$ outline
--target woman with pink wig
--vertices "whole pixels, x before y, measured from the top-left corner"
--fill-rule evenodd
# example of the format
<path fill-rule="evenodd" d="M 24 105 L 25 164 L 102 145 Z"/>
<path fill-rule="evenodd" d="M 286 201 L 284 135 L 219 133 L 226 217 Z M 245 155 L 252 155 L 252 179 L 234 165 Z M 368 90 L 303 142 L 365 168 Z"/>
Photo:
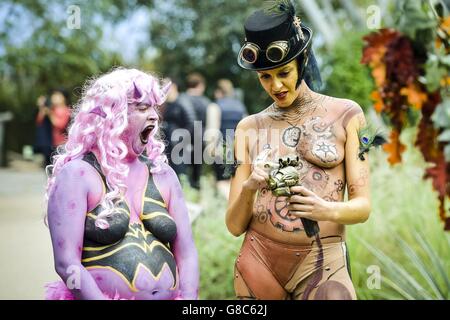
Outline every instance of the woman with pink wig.
<path fill-rule="evenodd" d="M 74 118 L 69 130 L 67 143 L 60 147 L 51 167 L 47 189 L 48 208 L 47 216 L 53 247 L 56 271 L 63 281 L 47 284 L 46 299 L 197 299 L 199 275 L 197 252 L 194 244 L 187 210 L 178 178 L 174 172 L 167 164 L 163 143 L 157 139 L 158 125 L 157 107 L 164 102 L 170 84 L 163 85 L 153 76 L 135 69 L 125 69 L 119 68 L 89 83 L 76 109 Z"/>

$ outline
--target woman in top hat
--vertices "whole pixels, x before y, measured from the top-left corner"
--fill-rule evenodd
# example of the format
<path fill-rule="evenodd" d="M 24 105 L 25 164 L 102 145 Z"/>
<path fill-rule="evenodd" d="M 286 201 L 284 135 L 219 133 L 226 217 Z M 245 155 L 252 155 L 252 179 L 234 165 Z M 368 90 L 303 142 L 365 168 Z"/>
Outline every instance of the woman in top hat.
<path fill-rule="evenodd" d="M 199 275 L 197 253 L 193 239 L 186 206 L 179 181 L 174 171 L 167 165 L 163 144 L 158 137 L 158 120 L 157 107 L 164 102 L 169 86 L 163 85 L 154 76 L 135 69 L 119 68 L 90 82 L 79 104 L 72 124 L 69 130 L 67 143 L 59 149 L 54 161 L 48 181 L 48 222 L 52 240 L 56 271 L 63 281 L 47 284 L 46 299 L 135 299 L 139 300 L 162 299 L 196 299 L 198 295 L 198 281 Z"/>
<path fill-rule="evenodd" d="M 314 92 L 312 88 L 319 78 L 311 47 L 312 31 L 299 20 L 290 1 L 275 1 L 271 7 L 254 12 L 245 23 L 245 42 L 239 53 L 238 62 L 242 68 L 255 71 L 263 88 L 273 100 L 272 104 L 260 113 L 245 118 L 238 125 L 235 137 L 236 170 L 232 180 L 226 222 L 229 231 L 236 236 L 246 233 L 243 244 L 235 265 L 234 284 L 237 297 L 241 299 L 357 299 L 351 280 L 345 238 L 345 225 L 364 222 L 368 219 L 370 211 L 369 160 L 360 153 L 359 130 L 365 126 L 364 114 L 358 104 L 350 100 L 330 97 Z M 285 169 L 295 167 L 296 183 L 288 179 L 293 172 Z M 273 192 L 274 181 L 281 186 L 284 193 Z M 345 185 L 348 190 L 348 201 L 344 201 Z"/>

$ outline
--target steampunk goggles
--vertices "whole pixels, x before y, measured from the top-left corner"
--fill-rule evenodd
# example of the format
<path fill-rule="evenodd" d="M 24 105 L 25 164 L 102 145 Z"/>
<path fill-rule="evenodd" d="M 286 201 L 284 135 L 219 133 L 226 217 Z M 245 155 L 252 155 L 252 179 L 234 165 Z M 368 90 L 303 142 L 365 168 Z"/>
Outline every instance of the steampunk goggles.
<path fill-rule="evenodd" d="M 241 49 L 239 54 L 244 61 L 251 64 L 255 63 L 257 61 L 260 54 L 265 52 L 266 57 L 269 61 L 273 63 L 277 63 L 283 60 L 288 54 L 290 49 L 290 45 L 289 41 L 282 40 L 278 41 L 275 41 L 269 44 L 266 50 L 262 50 L 259 46 L 254 43 L 250 42 L 245 43 Z"/>

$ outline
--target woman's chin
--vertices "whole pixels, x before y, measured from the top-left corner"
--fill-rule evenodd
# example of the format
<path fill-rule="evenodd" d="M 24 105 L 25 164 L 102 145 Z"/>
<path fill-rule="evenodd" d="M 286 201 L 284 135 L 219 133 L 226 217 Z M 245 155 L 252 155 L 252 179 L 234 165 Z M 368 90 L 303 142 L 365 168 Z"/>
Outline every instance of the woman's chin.
<path fill-rule="evenodd" d="M 145 150 L 145 146 L 142 147 L 137 150 L 136 151 L 136 155 L 139 156 L 143 154 Z"/>
<path fill-rule="evenodd" d="M 132 152 L 133 154 L 132 155 L 136 157 L 137 157 L 143 154 L 144 150 L 145 152 L 146 145 L 139 141 L 139 143 L 138 143 L 132 147 L 132 150 L 130 150 L 129 154 L 130 156 Z"/>
<path fill-rule="evenodd" d="M 275 102 L 277 106 L 281 108 L 285 108 L 290 106 L 290 103 L 288 101 L 284 100 L 285 101 L 281 101 L 278 99 L 276 99 Z"/>

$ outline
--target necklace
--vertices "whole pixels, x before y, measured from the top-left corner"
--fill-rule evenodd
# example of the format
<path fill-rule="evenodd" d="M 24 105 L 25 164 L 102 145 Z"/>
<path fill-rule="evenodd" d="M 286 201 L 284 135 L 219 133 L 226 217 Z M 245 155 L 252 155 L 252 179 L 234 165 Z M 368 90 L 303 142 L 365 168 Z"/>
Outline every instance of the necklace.
<path fill-rule="evenodd" d="M 302 130 L 297 124 L 308 115 L 312 113 L 320 106 L 322 106 L 325 96 L 313 97 L 310 92 L 303 95 L 298 97 L 297 97 L 292 104 L 292 105 L 286 108 L 281 108 L 276 106 L 275 101 L 267 110 L 268 116 L 274 121 L 286 121 L 290 126 L 283 131 L 282 140 L 287 147 L 296 148 L 301 138 Z"/>
<path fill-rule="evenodd" d="M 307 114 L 312 112 L 316 109 L 320 102 L 313 98 L 312 94 L 306 94 L 302 96 L 295 99 L 291 106 L 285 108 L 281 108 L 276 106 L 275 101 L 268 109 L 269 117 L 273 120 L 289 121 L 297 123 L 307 115 Z"/>
<path fill-rule="evenodd" d="M 294 124 L 291 122 L 287 120 L 284 120 L 292 127 L 298 128 L 297 123 L 298 125 L 298 121 Z"/>

